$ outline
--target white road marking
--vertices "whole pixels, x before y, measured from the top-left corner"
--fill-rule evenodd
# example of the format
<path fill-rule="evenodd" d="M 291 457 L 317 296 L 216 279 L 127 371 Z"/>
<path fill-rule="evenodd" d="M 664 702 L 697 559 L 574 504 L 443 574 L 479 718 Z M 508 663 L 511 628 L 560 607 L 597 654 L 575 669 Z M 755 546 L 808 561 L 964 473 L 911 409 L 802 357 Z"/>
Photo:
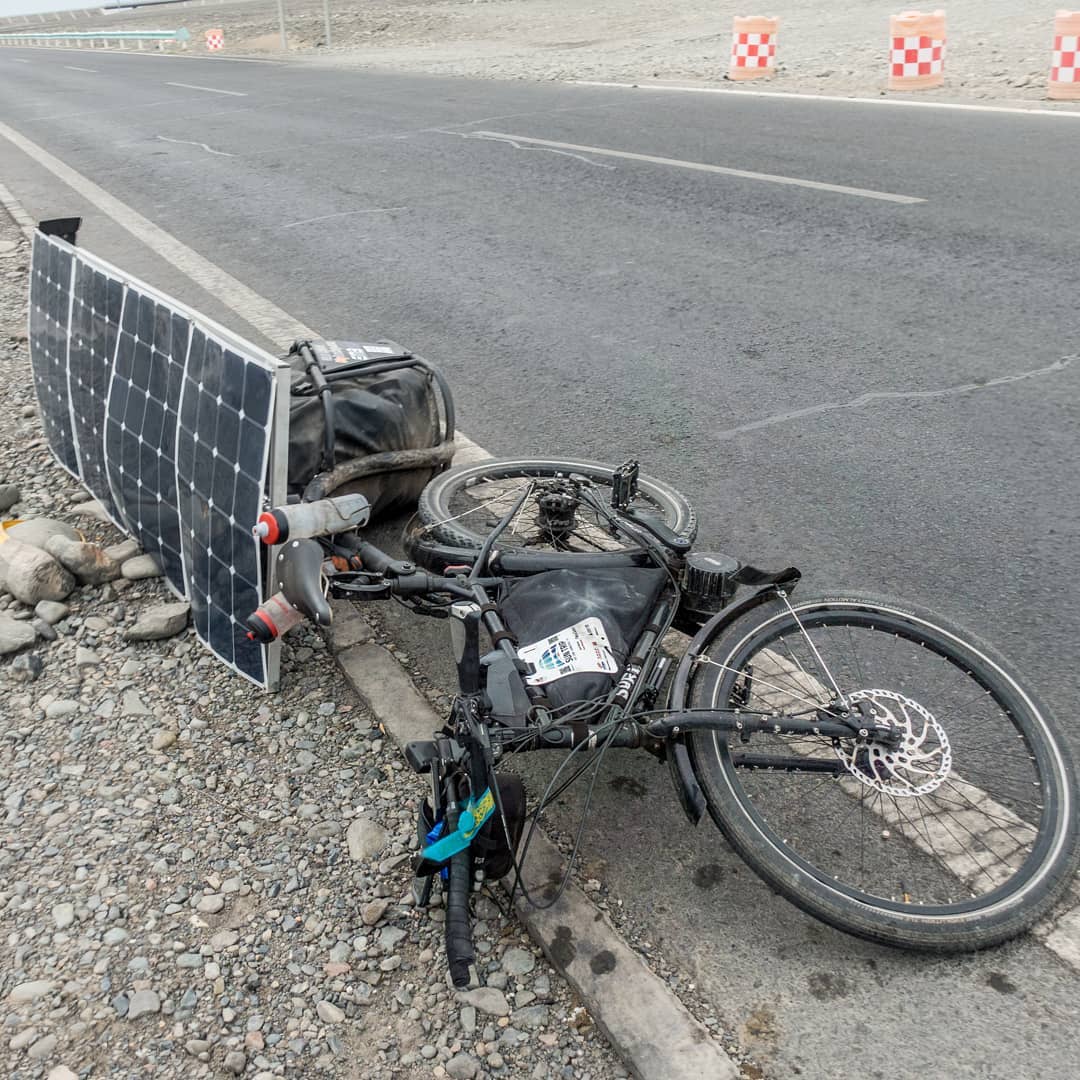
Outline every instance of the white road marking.
<path fill-rule="evenodd" d="M 701 173 L 718 173 L 722 176 L 734 176 L 746 180 L 763 180 L 768 184 L 781 184 L 798 188 L 810 188 L 815 191 L 830 191 L 844 195 L 855 195 L 861 199 L 872 199 L 909 205 L 928 201 L 911 195 L 898 195 L 888 191 L 875 191 L 868 188 L 851 188 L 838 184 L 823 184 L 821 180 L 806 180 L 793 176 L 778 176 L 771 173 L 754 173 L 741 168 L 730 168 L 725 165 L 712 165 L 699 161 L 685 161 L 679 158 L 658 158 L 649 153 L 632 153 L 628 150 L 613 150 L 600 146 L 580 146 L 576 143 L 558 143 L 553 139 L 533 137 L 529 135 L 512 135 L 505 132 L 475 132 L 472 137 L 498 139 L 510 144 L 527 143 L 533 146 L 553 147 L 557 150 L 575 150 L 581 153 L 590 153 L 609 158 L 623 158 L 629 161 L 642 161 L 652 165 L 669 165 L 674 168 L 686 168 Z"/>
<path fill-rule="evenodd" d="M 286 347 L 298 337 L 318 338 L 319 334 L 121 201 L 92 181 L 1 121 L 0 136 L 25 153 L 152 250 L 169 262 L 201 288 L 213 294 L 217 300 L 269 340 Z M 455 461 L 459 463 L 488 459 L 492 455 L 459 430 L 455 435 L 456 452 Z M 0 183 L 0 204 L 8 208 L 28 239 L 33 235 L 33 222 L 7 189 Z"/>
<path fill-rule="evenodd" d="M 14 62 L 25 63 L 31 63 L 31 61 L 27 59 L 21 58 L 13 57 L 9 58 Z"/>
<path fill-rule="evenodd" d="M 280 227 L 289 228 L 355 215 L 387 213 L 395 211 L 408 210 L 406 206 L 395 206 L 393 207 L 381 208 L 361 209 L 330 214 L 292 222 Z"/>
<path fill-rule="evenodd" d="M 835 410 L 854 409 L 884 401 L 903 400 L 922 400 L 969 393 L 1009 384 L 1065 370 L 1075 360 L 1080 360 L 1080 356 L 1065 356 L 1043 367 L 980 381 L 972 381 L 938 389 L 917 390 L 869 391 L 847 400 L 823 403 L 775 414 L 733 428 L 713 432 L 710 437 L 715 440 L 726 440 L 759 429 Z"/>
<path fill-rule="evenodd" d="M 247 323 L 273 342 L 285 347 L 297 337 L 319 337 L 315 331 L 305 326 L 272 303 L 56 157 L 9 126 L 0 121 L 0 136 L 25 153 L 139 240 L 161 256 L 228 307 Z"/>
<path fill-rule="evenodd" d="M 513 139 L 501 136 L 495 137 L 490 133 L 482 131 L 470 132 L 458 132 L 441 129 L 434 129 L 437 133 L 457 136 L 468 139 L 481 139 L 507 143 L 517 149 L 524 150 L 533 149 L 569 157 L 595 167 L 614 171 L 615 166 L 600 162 L 596 162 L 583 155 L 553 148 L 544 146 L 523 145 Z"/>
<path fill-rule="evenodd" d="M 721 94 L 734 98 L 742 97 L 771 98 L 798 101 L 877 105 L 914 108 L 947 109 L 967 111 L 1050 117 L 1080 118 L 1080 110 L 1071 109 L 1049 109 L 1042 107 L 991 106 L 944 102 L 877 97 L 873 98 L 837 95 L 800 94 L 777 91 L 740 90 L 719 87 L 704 87 L 578 80 L 571 80 L 571 85 L 691 93 Z"/>
<path fill-rule="evenodd" d="M 233 157 L 237 155 L 231 153 L 213 149 L 205 143 L 196 141 L 177 139 L 159 135 L 156 139 L 176 144 L 185 144 L 200 147 L 210 154 L 221 156 Z"/>
<path fill-rule="evenodd" d="M 64 65 L 65 69 L 72 70 L 89 73 L 98 73 L 98 69 L 91 69 L 70 65 Z"/>
<path fill-rule="evenodd" d="M 167 82 L 166 85 L 191 89 L 231 96 L 248 96 L 247 93 L 209 87 L 198 85 L 175 82 Z"/>
<path fill-rule="evenodd" d="M 715 165 L 591 146 L 587 146 L 514 134 L 483 131 L 475 133 L 475 137 L 485 137 L 513 143 L 523 143 L 592 155 L 607 156 L 654 164 L 790 186 L 794 186 L 871 199 L 908 205 L 926 202 L 923 198 L 832 184 L 811 180 L 750 171 Z"/>

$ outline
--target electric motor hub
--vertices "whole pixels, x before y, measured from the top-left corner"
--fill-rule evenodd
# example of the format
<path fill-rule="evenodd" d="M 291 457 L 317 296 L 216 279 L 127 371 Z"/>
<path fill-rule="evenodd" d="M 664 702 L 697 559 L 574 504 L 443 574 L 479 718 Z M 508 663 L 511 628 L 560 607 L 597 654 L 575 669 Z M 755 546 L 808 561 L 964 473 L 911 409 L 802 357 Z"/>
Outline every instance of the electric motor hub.
<path fill-rule="evenodd" d="M 693 552 L 687 556 L 683 573 L 682 590 L 683 604 L 690 610 L 697 612 L 715 612 L 721 610 L 730 600 L 737 588 L 732 579 L 742 565 L 733 557 L 720 553 Z"/>

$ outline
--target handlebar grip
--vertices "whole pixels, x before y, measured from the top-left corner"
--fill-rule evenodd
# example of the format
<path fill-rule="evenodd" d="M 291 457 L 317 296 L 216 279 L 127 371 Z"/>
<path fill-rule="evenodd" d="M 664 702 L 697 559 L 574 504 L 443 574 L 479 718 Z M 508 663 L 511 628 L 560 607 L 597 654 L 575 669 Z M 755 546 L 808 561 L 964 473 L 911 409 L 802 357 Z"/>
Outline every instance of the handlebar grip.
<path fill-rule="evenodd" d="M 472 853 L 467 847 L 453 856 L 449 864 L 449 877 L 446 901 L 446 915 L 445 924 L 446 948 L 449 970 L 454 987 L 460 989 L 468 987 L 471 977 L 471 969 L 475 963 L 475 959 L 468 907 L 468 899 L 472 866 Z"/>

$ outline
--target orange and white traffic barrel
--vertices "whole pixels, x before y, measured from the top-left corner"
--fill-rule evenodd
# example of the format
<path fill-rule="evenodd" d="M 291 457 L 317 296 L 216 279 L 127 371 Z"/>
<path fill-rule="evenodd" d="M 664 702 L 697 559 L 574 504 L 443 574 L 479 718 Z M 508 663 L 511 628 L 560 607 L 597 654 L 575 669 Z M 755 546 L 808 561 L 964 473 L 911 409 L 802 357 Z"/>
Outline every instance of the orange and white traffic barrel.
<path fill-rule="evenodd" d="M 927 89 L 943 86 L 944 81 L 944 68 L 946 41 L 946 23 L 944 10 L 938 10 L 931 13 L 906 11 L 890 18 L 891 46 L 889 88 L 894 90 Z"/>
<path fill-rule="evenodd" d="M 745 80 L 770 76 L 775 73 L 775 61 L 779 23 L 779 18 L 756 16 L 737 16 L 733 18 L 732 47 L 728 78 L 732 80 Z"/>
<path fill-rule="evenodd" d="M 206 30 L 205 38 L 207 51 L 217 51 L 223 49 L 224 43 L 224 37 L 223 30 L 219 29 Z"/>
<path fill-rule="evenodd" d="M 1080 11 L 1058 10 L 1055 18 L 1052 60 L 1047 95 L 1049 99 L 1064 100 L 1080 100 Z"/>

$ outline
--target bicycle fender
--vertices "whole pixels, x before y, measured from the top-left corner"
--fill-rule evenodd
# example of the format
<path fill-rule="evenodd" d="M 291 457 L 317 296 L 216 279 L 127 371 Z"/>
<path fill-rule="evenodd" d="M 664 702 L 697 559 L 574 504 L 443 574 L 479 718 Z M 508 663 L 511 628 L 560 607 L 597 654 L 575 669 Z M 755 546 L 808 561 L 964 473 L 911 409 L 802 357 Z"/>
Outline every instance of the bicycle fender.
<path fill-rule="evenodd" d="M 728 626 L 747 612 L 775 598 L 777 589 L 772 586 L 762 589 L 741 601 L 726 607 L 709 619 L 693 637 L 676 670 L 668 697 L 667 710 L 680 710 L 685 708 L 690 679 L 697 657 L 708 641 L 717 636 Z M 794 587 L 794 583 L 787 586 L 789 593 Z"/>
<path fill-rule="evenodd" d="M 689 645 L 676 670 L 667 702 L 667 709 L 685 709 L 690 676 L 697 656 L 706 643 L 746 612 L 774 598 L 775 588 L 764 588 L 740 602 L 723 609 L 702 626 Z M 689 822 L 696 826 L 704 815 L 707 803 L 697 778 L 690 752 L 682 735 L 668 738 L 666 743 L 667 759 L 669 770 L 678 800 Z"/>

